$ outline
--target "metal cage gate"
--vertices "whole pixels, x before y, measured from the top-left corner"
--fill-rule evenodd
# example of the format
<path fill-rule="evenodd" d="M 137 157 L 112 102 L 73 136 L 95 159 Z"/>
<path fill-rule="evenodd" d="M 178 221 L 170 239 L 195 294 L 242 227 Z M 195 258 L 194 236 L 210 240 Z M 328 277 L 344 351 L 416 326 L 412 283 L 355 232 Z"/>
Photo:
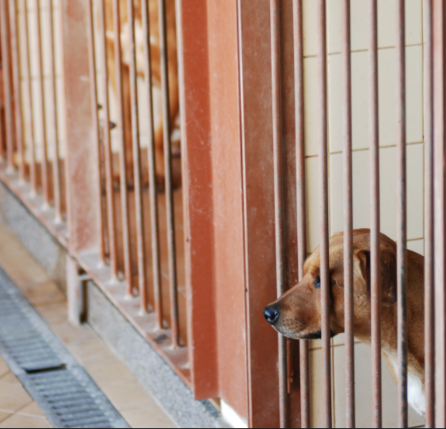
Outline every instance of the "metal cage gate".
<path fill-rule="evenodd" d="M 361 426 L 356 410 L 371 410 L 369 425 L 383 427 L 385 420 L 382 358 L 380 232 L 391 230 L 396 240 L 397 391 L 394 395 L 395 426 L 409 427 L 408 362 L 407 252 L 412 248 L 424 254 L 424 385 L 427 427 L 446 426 L 445 241 L 445 6 L 442 0 L 365 0 L 357 3 L 345 0 L 0 0 L 2 102 L 1 111 L 0 178 L 69 252 L 69 290 L 77 287 L 79 276 L 86 272 L 193 391 L 196 399 L 221 398 L 222 410 L 232 408 L 249 427 Z M 316 246 L 320 244 L 321 342 L 286 340 L 264 322 L 262 310 L 305 277 L 304 262 Z M 370 362 L 371 376 L 360 387 L 356 378 L 366 367 L 356 358 L 354 291 L 355 276 L 353 236 L 358 220 L 358 203 L 369 214 L 363 225 L 370 228 Z M 343 229 L 344 335 L 342 341 L 331 338 L 332 295 L 330 277 L 330 237 Z M 359 388 L 369 390 L 371 401 L 358 400 Z M 422 220 L 413 234 L 413 206 Z M 392 71 L 391 95 L 384 84 Z M 391 115 L 381 100 L 395 104 Z M 72 301 L 73 318 L 81 312 Z M 395 176 L 388 185 L 386 168 Z M 410 72 L 421 70 L 414 81 Z M 355 97 L 365 92 L 360 105 Z M 368 135 L 358 144 L 364 129 Z"/>

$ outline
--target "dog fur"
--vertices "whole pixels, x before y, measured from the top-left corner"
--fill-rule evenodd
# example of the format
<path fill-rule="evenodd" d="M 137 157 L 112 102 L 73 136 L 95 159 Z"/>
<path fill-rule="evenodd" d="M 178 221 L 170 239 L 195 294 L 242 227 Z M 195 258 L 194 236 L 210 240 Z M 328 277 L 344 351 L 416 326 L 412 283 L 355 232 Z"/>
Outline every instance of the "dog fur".
<path fill-rule="evenodd" d="M 317 249 L 307 260 L 304 267 L 304 278 L 300 283 L 267 308 L 278 310 L 279 316 L 272 326 L 281 334 L 292 339 L 309 339 L 320 338 L 321 326 L 321 289 L 316 285 L 320 274 L 320 249 Z M 425 378 L 424 359 L 424 257 L 412 251 L 408 251 L 407 294 L 408 371 L 408 397 L 410 405 L 420 414 L 424 415 L 426 410 L 424 387 Z M 382 352 L 387 362 L 393 378 L 397 382 L 397 271 L 396 243 L 381 233 L 381 318 Z M 354 231 L 353 247 L 354 275 L 354 336 L 366 345 L 371 343 L 370 264 L 370 231 L 366 229 Z M 334 236 L 329 242 L 329 267 L 331 296 L 330 325 L 333 335 L 344 333 L 344 237 L 341 233 Z"/>
<path fill-rule="evenodd" d="M 132 123 L 131 108 L 130 65 L 131 60 L 128 15 L 128 0 L 120 0 L 120 13 L 121 33 L 123 86 L 126 157 L 128 175 L 127 179 L 128 183 L 133 183 Z M 168 54 L 170 113 L 172 127 L 174 126 L 179 114 L 179 93 L 177 47 L 176 15 L 175 0 L 166 0 L 166 19 Z M 158 0 L 149 0 L 150 33 L 152 77 L 152 83 L 155 88 L 161 88 L 161 68 Z M 115 92 L 117 88 L 113 4 L 113 0 L 106 0 L 105 3 L 108 69 L 112 86 Z M 137 63 L 137 76 L 145 79 L 144 62 L 145 55 L 144 48 L 144 35 L 142 19 L 142 0 L 133 0 L 135 17 L 135 35 Z M 163 124 L 162 119 L 155 125 L 154 137 L 155 143 L 156 171 L 159 184 L 164 183 L 165 172 L 164 161 L 164 147 Z M 179 154 L 179 142 L 174 142 L 172 149 L 173 154 Z M 155 106 L 155 109 L 160 108 L 162 106 Z"/>

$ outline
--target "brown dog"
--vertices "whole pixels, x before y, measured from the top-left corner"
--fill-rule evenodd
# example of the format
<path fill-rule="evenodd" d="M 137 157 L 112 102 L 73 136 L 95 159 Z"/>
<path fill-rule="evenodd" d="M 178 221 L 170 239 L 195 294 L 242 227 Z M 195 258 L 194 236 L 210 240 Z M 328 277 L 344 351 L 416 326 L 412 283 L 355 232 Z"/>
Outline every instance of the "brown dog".
<path fill-rule="evenodd" d="M 119 0 L 120 4 L 122 57 L 123 67 L 123 87 L 125 131 L 126 157 L 128 168 L 128 182 L 133 183 L 132 123 L 131 110 L 130 65 L 131 60 L 128 15 L 128 0 Z M 166 19 L 168 54 L 170 113 L 172 126 L 174 126 L 179 114 L 179 92 L 177 50 L 176 13 L 175 0 L 166 0 Z M 152 62 L 152 82 L 154 87 L 161 88 L 161 70 L 159 20 L 159 0 L 149 0 L 150 38 Z M 114 18 L 113 13 L 113 0 L 105 0 L 106 16 L 107 54 L 110 79 L 115 93 L 117 86 L 115 50 Z M 137 57 L 137 71 L 138 77 L 145 78 L 144 60 L 145 56 L 144 47 L 144 35 L 142 19 L 142 9 L 141 0 L 132 0 L 134 5 L 135 21 L 135 37 Z M 159 183 L 163 183 L 165 175 L 164 158 L 164 148 L 163 123 L 161 119 L 155 125 L 155 149 L 157 178 Z M 172 150 L 174 154 L 179 154 L 179 141 L 172 143 Z M 159 110 L 161 106 L 154 106 Z M 147 118 L 140 118 L 141 122 Z M 162 117 L 161 113 L 157 116 Z"/>
<path fill-rule="evenodd" d="M 321 339 L 320 251 L 318 248 L 305 263 L 303 280 L 274 303 L 265 309 L 264 315 L 268 322 L 281 334 L 292 339 Z M 407 322 L 409 363 L 408 386 L 409 404 L 420 414 L 425 414 L 424 371 L 424 257 L 409 250 L 408 254 L 407 293 L 407 304 L 408 318 Z M 397 306 L 396 243 L 381 233 L 381 287 L 382 297 L 381 310 L 382 352 L 386 359 L 392 375 L 396 382 L 397 364 Z M 371 344 L 370 266 L 370 230 L 363 229 L 354 231 L 353 250 L 354 262 L 354 336 L 363 343 Z M 343 233 L 335 235 L 330 241 L 329 254 L 331 301 L 330 326 L 333 336 L 344 332 L 344 261 Z"/>

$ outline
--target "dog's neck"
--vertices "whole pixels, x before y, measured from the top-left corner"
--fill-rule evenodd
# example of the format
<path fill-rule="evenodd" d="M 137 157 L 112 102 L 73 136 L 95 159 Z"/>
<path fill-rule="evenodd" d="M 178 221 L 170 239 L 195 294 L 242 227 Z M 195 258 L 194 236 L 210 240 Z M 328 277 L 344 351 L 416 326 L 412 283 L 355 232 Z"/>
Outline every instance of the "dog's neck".
<path fill-rule="evenodd" d="M 423 269 L 424 261 L 423 257 L 410 251 L 408 254 L 408 270 L 407 277 L 408 281 L 406 289 L 407 295 L 407 322 L 406 331 L 408 335 L 408 359 L 409 371 L 420 377 L 424 386 L 424 358 L 425 354 L 424 343 L 424 286 Z M 397 320 L 398 302 L 389 307 L 382 306 L 381 311 L 381 328 L 382 346 L 383 352 L 396 357 L 397 353 L 398 338 L 397 331 Z M 370 324 L 366 326 L 356 326 L 355 333 L 356 338 L 362 342 L 370 344 L 371 339 Z"/>

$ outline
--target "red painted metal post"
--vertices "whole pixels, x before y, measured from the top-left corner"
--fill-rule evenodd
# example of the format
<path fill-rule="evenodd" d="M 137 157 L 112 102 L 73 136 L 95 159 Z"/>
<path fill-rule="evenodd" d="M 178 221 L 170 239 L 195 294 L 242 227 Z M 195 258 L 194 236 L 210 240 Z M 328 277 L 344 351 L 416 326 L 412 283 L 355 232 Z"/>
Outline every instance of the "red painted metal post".
<path fill-rule="evenodd" d="M 279 427 L 281 410 L 278 383 L 279 378 L 277 333 L 266 325 L 262 313 L 265 306 L 277 298 L 276 283 L 276 255 L 275 246 L 269 245 L 275 241 L 274 164 L 272 149 L 273 133 L 272 118 L 271 36 L 269 31 L 259 32 L 259 28 L 271 28 L 270 2 L 247 2 L 238 0 L 238 38 L 239 85 L 241 118 L 241 146 L 243 179 L 244 243 L 245 278 L 246 285 L 245 302 L 247 323 L 246 328 L 246 366 L 247 370 L 249 427 Z M 294 375 L 292 389 L 298 385 L 298 370 Z M 291 425 L 295 425 L 292 421 L 294 415 L 290 415 Z M 293 59 L 291 48 L 290 66 Z M 258 373 L 266 376 L 258 377 Z"/>
<path fill-rule="evenodd" d="M 90 46 L 88 35 L 87 2 L 83 0 L 62 0 L 63 27 L 64 76 L 66 108 L 67 152 L 67 192 L 69 197 L 68 212 L 70 234 L 69 249 L 72 255 L 87 252 L 101 252 L 100 194 L 99 154 L 97 142 L 97 125 L 94 119 L 97 105 L 92 102 L 92 95 L 91 86 L 95 83 L 91 79 L 88 54 Z"/>

